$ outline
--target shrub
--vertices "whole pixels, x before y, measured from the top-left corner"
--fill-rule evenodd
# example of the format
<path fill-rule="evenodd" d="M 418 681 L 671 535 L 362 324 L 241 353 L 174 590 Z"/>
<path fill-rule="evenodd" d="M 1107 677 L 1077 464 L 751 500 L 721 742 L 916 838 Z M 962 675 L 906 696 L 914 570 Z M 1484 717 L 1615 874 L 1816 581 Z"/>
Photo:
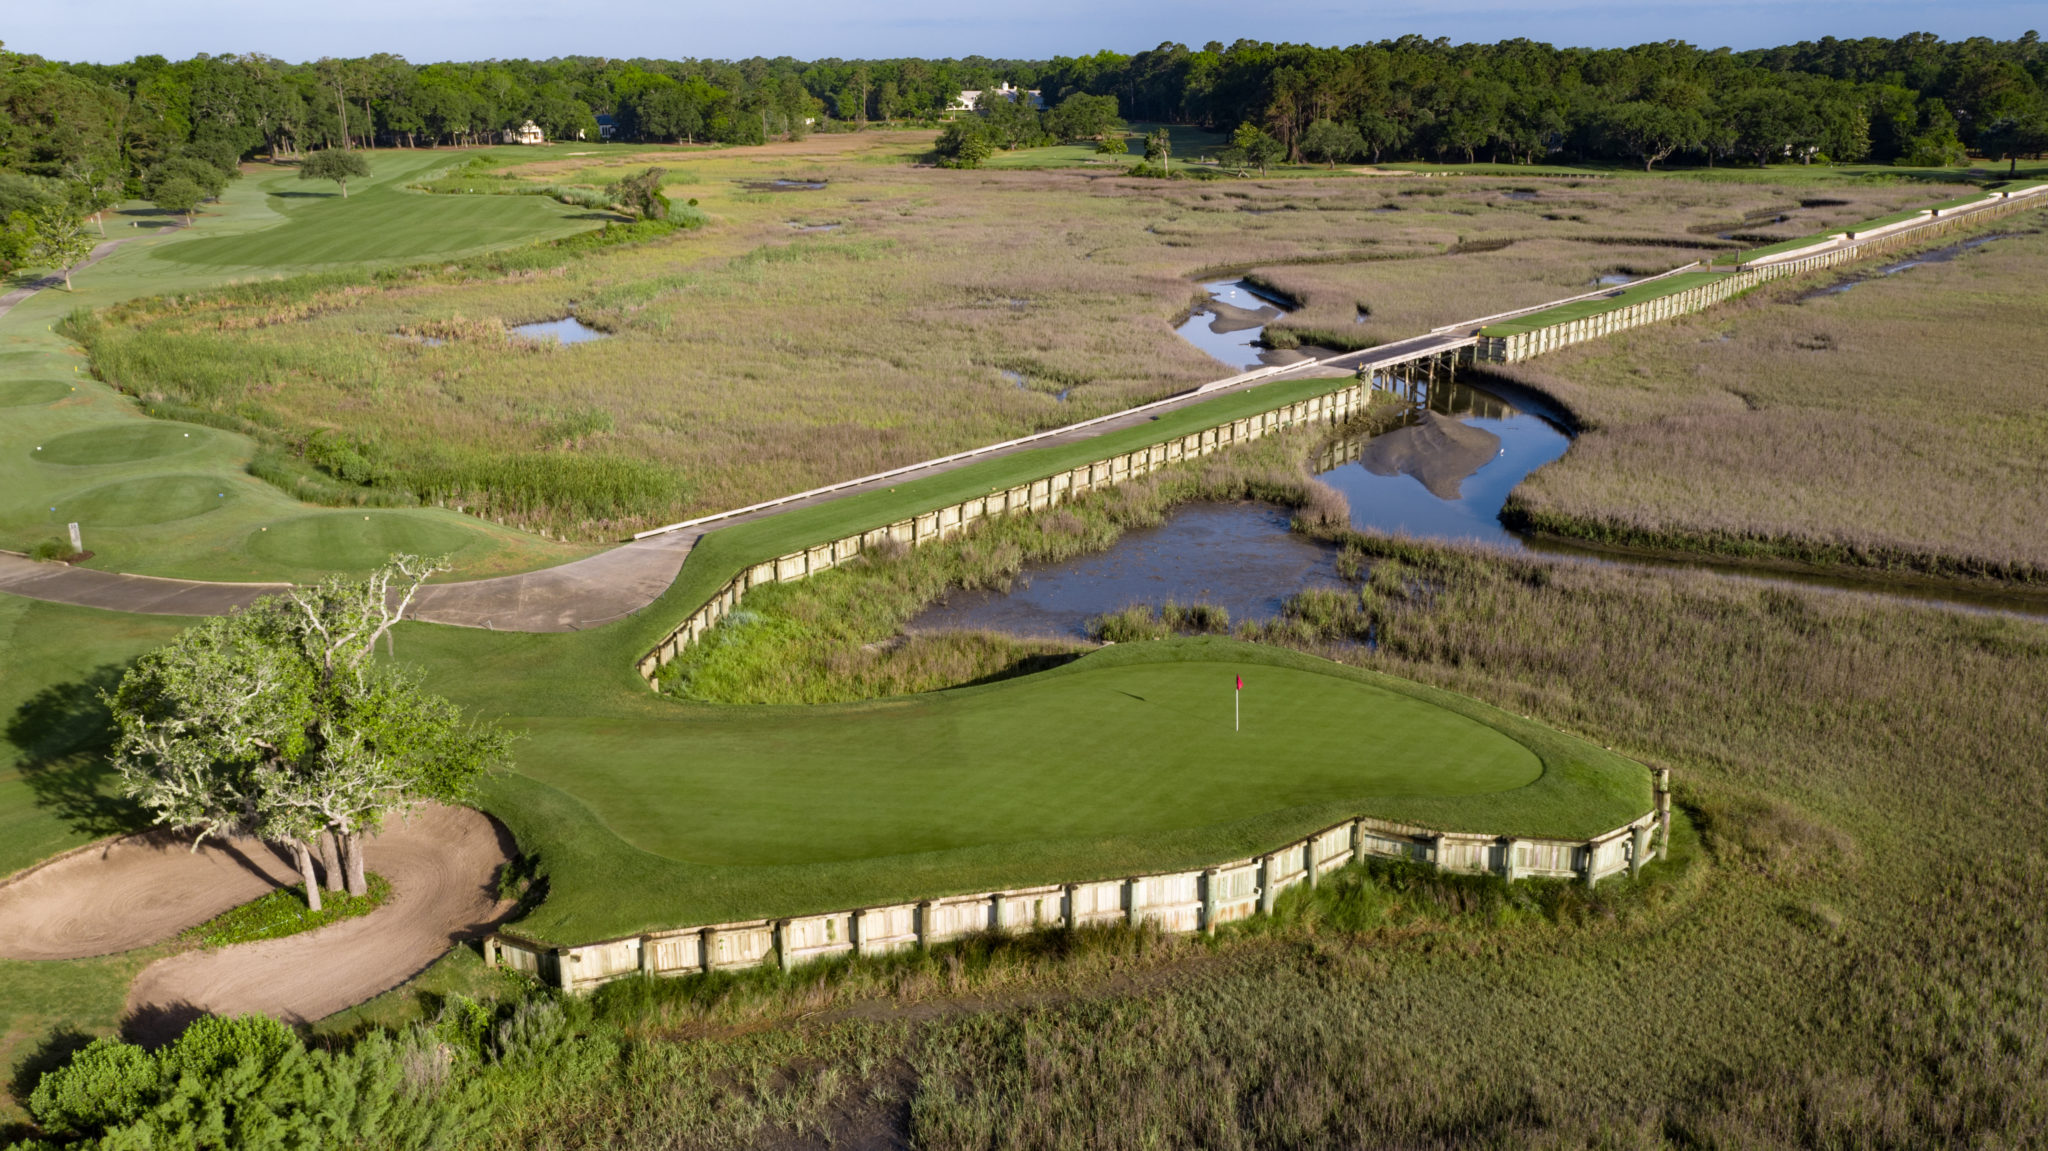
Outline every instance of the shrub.
<path fill-rule="evenodd" d="M 63 1135 L 88 1135 L 134 1117 L 157 1088 L 161 1077 L 156 1062 L 141 1048 L 113 1038 L 99 1038 L 73 1056 L 67 1065 L 43 1075 L 28 1099 L 28 1110 L 48 1133 Z"/>

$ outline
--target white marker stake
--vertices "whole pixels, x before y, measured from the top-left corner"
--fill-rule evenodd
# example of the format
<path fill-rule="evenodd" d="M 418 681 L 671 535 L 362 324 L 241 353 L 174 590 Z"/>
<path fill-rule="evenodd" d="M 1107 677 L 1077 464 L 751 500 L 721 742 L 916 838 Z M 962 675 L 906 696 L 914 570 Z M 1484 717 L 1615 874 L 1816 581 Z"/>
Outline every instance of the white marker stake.
<path fill-rule="evenodd" d="M 79 523 L 73 521 L 68 525 L 71 544 L 75 553 L 83 551 L 81 531 Z"/>
<path fill-rule="evenodd" d="M 1243 684 L 1242 674 L 1238 674 L 1235 680 L 1235 688 L 1233 696 L 1234 706 L 1234 731 L 1241 731 L 1241 695 Z"/>

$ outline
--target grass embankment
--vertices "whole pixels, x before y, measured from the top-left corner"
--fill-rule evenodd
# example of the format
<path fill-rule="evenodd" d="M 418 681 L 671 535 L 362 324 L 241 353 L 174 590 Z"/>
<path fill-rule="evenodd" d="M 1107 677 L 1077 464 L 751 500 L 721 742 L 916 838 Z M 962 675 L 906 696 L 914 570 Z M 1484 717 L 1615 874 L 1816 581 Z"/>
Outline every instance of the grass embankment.
<path fill-rule="evenodd" d="M 1781 187 L 1649 180 L 1451 181 L 1400 177 L 1175 183 L 1053 172 L 962 173 L 909 167 L 931 135 L 872 131 L 757 149 L 564 157 L 495 169 L 502 185 L 597 184 L 655 162 L 718 223 L 702 233 L 551 268 L 505 268 L 322 293 L 311 307 L 251 294 L 188 297 L 136 312 L 99 344 L 105 365 L 134 390 L 263 424 L 294 443 L 322 439 L 324 466 L 366 499 L 385 489 L 429 492 L 553 534 L 591 540 L 808 488 L 1111 411 L 1225 374 L 1224 368 L 1170 333 L 1195 296 L 1191 280 L 1223 268 L 1272 276 L 1315 270 L 1297 332 L 1359 345 L 1498 310 L 1497 293 L 1523 304 L 1625 265 L 1656 267 L 1661 243 L 1714 244 L 1691 231 L 1706 222 L 1786 205 Z M 1871 215 L 1928 192 L 1874 184 L 1831 195 L 1855 209 L 1792 205 L 1790 228 Z M 611 334 L 605 339 L 547 352 L 502 338 L 502 324 L 573 315 Z M 545 477 L 529 484 L 517 473 L 441 463 L 512 458 Z M 819 190 L 761 191 L 761 182 L 780 176 L 824 182 Z M 445 338 L 438 347 L 391 337 L 400 331 Z M 474 200 L 547 202 L 543 196 L 478 196 Z M 1501 193 L 1538 186 L 1533 201 Z M 1360 304 L 1380 318 L 1354 324 Z"/>
<path fill-rule="evenodd" d="M 1560 352 L 1504 371 L 1510 378 L 1551 395 L 1575 414 L 1585 430 L 1564 459 L 1532 476 L 1511 499 L 1506 514 L 1523 527 L 1605 546 L 1718 556 L 1739 562 L 1789 564 L 1909 579 L 1967 580 L 2036 588 L 2048 579 L 2048 472 L 2041 463 L 2048 440 L 2037 373 L 2038 318 L 2048 306 L 2038 271 L 2048 253 L 2038 214 L 1986 225 L 2013 236 L 1840 291 L 1814 296 L 1811 283 L 1773 285 L 1713 311 Z M 1836 282 L 1855 282 L 1865 271 L 1843 271 Z M 1951 234 L 1929 244 L 1955 245 L 1964 239 Z"/>
<path fill-rule="evenodd" d="M 281 888 L 182 932 L 179 938 L 202 947 L 216 947 L 285 937 L 365 915 L 382 905 L 391 893 L 390 883 L 381 874 L 367 874 L 367 893 L 359 897 L 343 891 L 324 891 L 320 911 L 310 910 L 301 887 Z"/>

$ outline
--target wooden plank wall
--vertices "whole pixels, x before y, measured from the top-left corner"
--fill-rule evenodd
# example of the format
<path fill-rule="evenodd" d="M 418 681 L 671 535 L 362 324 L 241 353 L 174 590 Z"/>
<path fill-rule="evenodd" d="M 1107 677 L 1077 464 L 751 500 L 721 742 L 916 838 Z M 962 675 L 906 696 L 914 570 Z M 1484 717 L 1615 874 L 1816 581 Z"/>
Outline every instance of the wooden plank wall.
<path fill-rule="evenodd" d="M 1312 397 L 1025 483 L 756 564 L 732 579 L 636 663 L 639 673 L 653 687 L 658 671 L 740 605 L 747 591 L 762 584 L 800 580 L 837 566 L 886 541 L 912 547 L 952 537 L 984 518 L 1042 511 L 1079 496 L 1299 425 L 1342 422 L 1371 404 L 1371 387 L 1362 382 L 1323 395 Z"/>
<path fill-rule="evenodd" d="M 1512 363 L 1617 332 L 1696 312 L 1777 279 L 1862 260 L 1988 219 L 1992 219 L 2042 205 L 2048 195 L 2014 195 L 1986 201 L 1982 205 L 1943 212 L 1930 210 L 1924 222 L 1909 222 L 1910 228 L 1783 262 L 1742 268 L 1710 283 L 1662 298 L 1510 336 L 1479 336 L 1472 357 L 1481 362 Z"/>
<path fill-rule="evenodd" d="M 1279 893 L 1366 858 L 1403 859 L 1465 874 L 1498 874 L 1511 881 L 1535 877 L 1568 878 L 1590 883 L 1624 872 L 1633 873 L 1668 850 L 1670 772 L 1656 772 L 1656 805 L 1631 823 L 1584 841 L 1451 833 L 1370 817 L 1349 820 L 1255 858 L 1229 860 L 1203 869 L 949 896 L 914 902 L 797 916 L 676 928 L 567 947 L 553 947 L 500 931 L 484 941 L 485 962 L 518 971 L 555 986 L 579 992 L 631 975 L 679 976 L 780 964 L 783 968 L 840 956 L 874 955 L 937 945 L 986 931 L 1014 932 L 1114 924 L 1150 925 L 1166 933 L 1194 933 L 1270 911 Z"/>

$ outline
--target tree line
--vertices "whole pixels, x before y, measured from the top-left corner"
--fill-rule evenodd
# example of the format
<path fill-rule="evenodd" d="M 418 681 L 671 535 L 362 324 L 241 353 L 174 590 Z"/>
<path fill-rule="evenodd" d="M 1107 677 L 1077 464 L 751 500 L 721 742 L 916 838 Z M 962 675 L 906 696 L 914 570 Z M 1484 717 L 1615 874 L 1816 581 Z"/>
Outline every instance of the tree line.
<path fill-rule="evenodd" d="M 1078 138 L 1119 146 L 1122 119 L 1256 131 L 1232 142 L 1239 163 L 1405 159 L 1667 163 L 1874 162 L 1937 165 L 1961 162 L 1967 153 L 2014 159 L 2048 150 L 2048 51 L 2032 31 L 2015 40 L 1832 39 L 1737 53 L 1669 42 L 1619 49 L 1560 48 L 1527 40 L 1458 45 L 1415 37 L 1338 48 L 1246 41 L 1034 60 L 665 60 L 582 57 L 413 64 L 393 54 L 292 64 L 260 55 L 141 56 L 121 64 L 63 63 L 0 49 L 0 220 L 64 210 L 86 216 L 123 197 L 151 196 L 173 180 L 172 201 L 216 194 L 243 158 L 362 146 L 477 145 L 530 118 L 552 139 L 599 138 L 744 144 L 884 122 L 940 123 L 964 91 L 1009 86 L 1042 92 L 1044 111 L 1024 100 L 986 99 L 966 133 L 968 153 Z M 33 244 L 32 230 L 16 222 L 14 248 Z M 0 237 L 0 261 L 25 258 Z"/>

